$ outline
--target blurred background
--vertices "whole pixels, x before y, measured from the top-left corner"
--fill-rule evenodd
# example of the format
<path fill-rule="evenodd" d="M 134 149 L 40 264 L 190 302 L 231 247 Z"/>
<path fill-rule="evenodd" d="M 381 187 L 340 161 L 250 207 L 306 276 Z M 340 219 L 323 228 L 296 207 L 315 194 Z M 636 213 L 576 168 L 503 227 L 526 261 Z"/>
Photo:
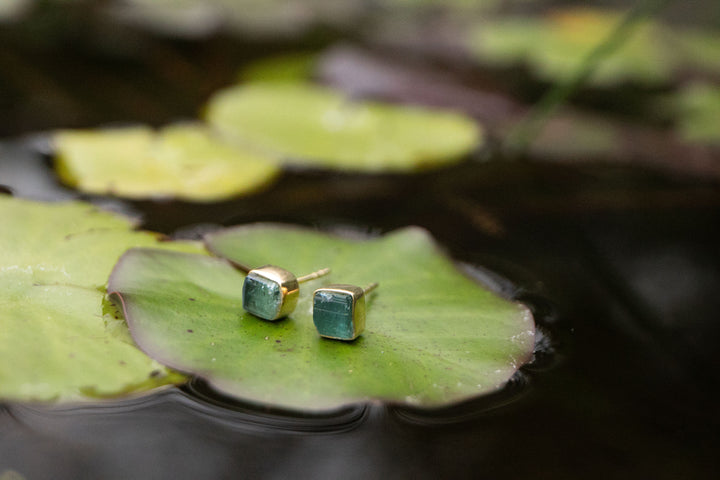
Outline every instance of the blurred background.
<path fill-rule="evenodd" d="M 243 67 L 258 59 L 278 56 L 275 68 L 305 69 L 310 77 L 356 96 L 460 109 L 480 120 L 491 134 L 491 139 L 511 151 L 553 161 L 587 161 L 636 162 L 717 177 L 718 114 L 720 65 L 720 8 L 714 0 L 621 2 L 607 1 L 582 2 L 533 0 L 436 2 L 431 0 L 255 1 L 128 0 L 124 1 L 3 0 L 0 12 L 0 135 L 6 138 L 40 130 L 138 122 L 156 125 L 196 117 L 204 101 L 217 89 L 238 81 Z"/>
<path fill-rule="evenodd" d="M 428 228 L 456 260 L 479 267 L 500 281 L 504 294 L 532 307 L 540 332 L 534 358 L 500 394 L 432 413 L 378 405 L 362 407 L 327 419 L 258 410 L 218 396 L 198 384 L 142 399 L 95 407 L 57 409 L 5 404 L 0 406 L 0 478 L 233 478 L 237 476 L 335 478 L 483 478 L 713 478 L 717 473 L 716 349 L 720 334 L 720 223 L 720 2 L 714 0 L 665 1 L 423 0 L 0 0 L 0 183 L 19 196 L 44 199 L 81 198 L 137 215 L 143 227 L 191 239 L 207 229 L 253 221 L 283 221 L 334 230 L 357 229 L 377 234 L 413 223 Z M 120 201 L 76 192 L 55 180 L 47 147 L 38 148 L 38 138 L 55 129 L 104 127 L 142 123 L 156 126 L 197 118 L 213 92 L 240 81 L 307 78 L 355 97 L 451 109 L 467 114 L 485 128 L 486 142 L 460 165 L 412 175 L 290 170 L 269 190 L 249 197 L 202 205 L 176 201 Z"/>

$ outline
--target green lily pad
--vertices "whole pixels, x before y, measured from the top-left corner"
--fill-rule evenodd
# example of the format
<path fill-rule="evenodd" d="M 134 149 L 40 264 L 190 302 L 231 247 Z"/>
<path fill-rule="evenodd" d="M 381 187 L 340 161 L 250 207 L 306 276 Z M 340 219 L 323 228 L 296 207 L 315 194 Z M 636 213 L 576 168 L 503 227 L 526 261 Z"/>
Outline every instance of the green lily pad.
<path fill-rule="evenodd" d="M 167 127 L 158 132 L 146 127 L 101 130 L 61 131 L 54 135 L 57 173 L 64 182 L 85 192 L 96 194 L 110 194 L 129 198 L 174 197 L 192 201 L 209 202 L 256 191 L 272 182 L 280 171 L 271 159 L 233 147 L 212 136 L 206 128 L 194 125 L 177 125 Z"/>
<path fill-rule="evenodd" d="M 224 259 L 149 249 L 132 249 L 123 256 L 113 271 L 108 288 L 121 297 L 133 338 L 144 351 L 168 366 L 205 377 L 215 388 L 248 401 L 301 410 L 326 410 L 357 402 L 384 401 L 427 407 L 441 406 L 497 390 L 530 358 L 534 344 L 534 321 L 527 307 L 504 299 L 459 273 L 424 230 L 410 227 L 368 241 L 351 240 L 292 227 L 253 225 L 223 231 L 206 237 L 209 249 L 238 263 L 258 266 L 271 263 L 302 275 L 327 265 L 333 269 L 331 275 L 301 285 L 297 308 L 289 317 L 272 323 L 246 313 L 240 304 L 244 276 Z M 381 285 L 368 297 L 366 331 L 353 343 L 324 339 L 315 330 L 311 311 L 313 290 L 328 283 L 347 283 L 363 286 L 376 280 Z"/>
<path fill-rule="evenodd" d="M 410 171 L 456 163 L 480 144 L 481 131 L 474 121 L 460 114 L 368 102 L 355 102 L 331 90 L 311 85 L 273 82 L 249 84 L 233 87 L 220 92 L 210 100 L 206 114 L 207 120 L 232 141 L 257 148 L 282 157 L 288 163 L 343 170 L 379 172 L 384 171 Z"/>
<path fill-rule="evenodd" d="M 677 128 L 681 138 L 689 142 L 704 144 L 720 145 L 720 87 L 705 83 L 694 83 L 681 90 L 677 95 L 675 105 L 678 115 Z"/>
<path fill-rule="evenodd" d="M 133 343 L 121 314 L 105 298 L 105 283 L 113 265 L 124 251 L 134 246 L 150 246 L 198 252 L 202 250 L 199 246 L 187 243 L 162 244 L 154 234 L 134 231 L 128 220 L 81 202 L 46 204 L 0 196 L 0 218 L 4 219 L 0 233 L 0 361 L 0 398 L 25 401 L 42 400 L 74 400 L 116 395 L 147 390 L 158 386 L 183 381 L 183 376 L 170 371 L 138 350 Z"/>
<path fill-rule="evenodd" d="M 470 35 L 469 46 L 482 62 L 500 66 L 508 66 L 524 62 L 538 77 L 551 81 L 564 81 L 574 76 L 579 65 L 594 48 L 607 39 L 623 18 L 624 12 L 589 8 L 570 8 L 554 11 L 542 17 L 509 17 L 478 25 Z M 717 71 L 720 66 L 720 56 L 714 46 L 718 45 L 718 37 L 708 32 L 675 29 L 652 20 L 644 20 L 634 31 L 625 43 L 600 63 L 588 81 L 595 86 L 611 86 L 621 82 L 633 82 L 643 85 L 655 85 L 668 83 L 681 69 L 696 68 L 708 71 Z"/>

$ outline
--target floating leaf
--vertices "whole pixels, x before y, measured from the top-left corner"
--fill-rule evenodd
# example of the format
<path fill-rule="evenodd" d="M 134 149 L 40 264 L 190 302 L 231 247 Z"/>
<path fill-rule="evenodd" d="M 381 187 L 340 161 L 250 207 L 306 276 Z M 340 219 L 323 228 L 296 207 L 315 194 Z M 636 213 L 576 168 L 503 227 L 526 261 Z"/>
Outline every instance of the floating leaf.
<path fill-rule="evenodd" d="M 234 141 L 253 146 L 284 157 L 287 162 L 336 169 L 362 171 L 409 171 L 445 165 L 458 161 L 479 145 L 481 133 L 478 126 L 470 119 L 459 114 L 367 102 L 356 102 L 328 89 L 304 84 L 276 83 L 260 83 L 233 87 L 222 91 L 212 98 L 207 109 L 207 120 Z"/>
<path fill-rule="evenodd" d="M 113 264 L 126 249 L 136 246 L 161 246 L 156 235 L 132 231 L 130 221 L 83 203 L 39 203 L 0 196 L 0 217 L 3 223 L 0 233 L 0 370 L 0 398 L 19 400 L 72 400 L 94 396 L 109 396 L 149 389 L 161 385 L 181 381 L 182 377 L 149 358 L 134 346 L 121 315 L 105 299 L 105 284 Z M 191 244 L 164 244 L 163 248 L 174 248 L 197 252 L 202 249 Z"/>
<path fill-rule="evenodd" d="M 594 48 L 607 39 L 622 19 L 622 12 L 589 8 L 572 8 L 553 12 L 543 17 L 510 17 L 479 25 L 471 34 L 470 47 L 483 62 L 501 66 L 508 66 L 524 62 L 537 76 L 552 81 L 564 81 L 573 76 L 580 64 Z M 628 81 L 646 85 L 666 84 L 681 68 L 699 68 L 716 72 L 720 67 L 720 56 L 715 48 L 720 40 L 711 34 L 697 31 L 674 30 L 667 26 L 651 20 L 644 20 L 636 28 L 624 44 L 600 62 L 589 80 L 590 84 L 606 86 Z"/>
<path fill-rule="evenodd" d="M 140 127 L 91 131 L 61 131 L 55 135 L 56 170 L 63 181 L 85 192 L 97 194 L 112 194 L 128 198 L 173 197 L 197 201 L 215 201 L 255 191 L 269 184 L 280 171 L 268 158 L 237 149 L 216 139 L 203 127 L 191 125 L 168 126 L 157 133 L 147 127 Z"/>
<path fill-rule="evenodd" d="M 295 409 L 325 410 L 351 403 L 377 400 L 433 407 L 455 402 L 499 389 L 530 356 L 534 345 L 534 320 L 526 307 L 501 298 L 459 273 L 423 229 L 407 228 L 374 240 L 350 240 L 290 227 L 254 225 L 221 231 L 206 238 L 210 249 L 237 262 L 258 266 L 271 263 L 303 275 L 324 266 L 333 267 L 330 276 L 301 285 L 298 307 L 288 318 L 270 323 L 244 312 L 240 302 L 244 276 L 220 258 L 135 248 L 122 256 L 111 276 L 108 289 L 120 295 L 134 340 L 149 354 L 168 366 L 204 376 L 218 389 L 249 401 Z M 311 310 L 313 289 L 329 283 L 367 284 L 377 280 L 381 286 L 368 297 L 366 333 L 351 343 L 321 338 L 314 327 Z"/>
<path fill-rule="evenodd" d="M 678 113 L 678 129 L 681 137 L 690 142 L 720 145 L 720 87 L 703 83 L 696 83 L 688 86 L 679 92 L 676 102 Z"/>
<path fill-rule="evenodd" d="M 261 59 L 250 64 L 241 71 L 240 78 L 242 81 L 253 82 L 290 82 L 307 81 L 312 77 L 313 71 L 317 62 L 317 54 L 309 52 L 296 52 Z"/>

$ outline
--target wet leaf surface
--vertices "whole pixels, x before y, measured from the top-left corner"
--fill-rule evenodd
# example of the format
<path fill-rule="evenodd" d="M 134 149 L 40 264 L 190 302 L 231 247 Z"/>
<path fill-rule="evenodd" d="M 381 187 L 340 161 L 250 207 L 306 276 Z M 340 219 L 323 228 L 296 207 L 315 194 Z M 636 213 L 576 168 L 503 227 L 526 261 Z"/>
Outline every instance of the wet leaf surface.
<path fill-rule="evenodd" d="M 456 163 L 480 145 L 482 131 L 471 119 L 456 113 L 357 101 L 328 89 L 304 84 L 255 83 L 226 89 L 215 95 L 208 104 L 206 114 L 208 122 L 237 143 L 259 148 L 273 155 L 280 155 L 287 163 L 338 170 L 379 172 L 384 171 L 414 171 Z"/>
<path fill-rule="evenodd" d="M 302 410 L 326 410 L 357 402 L 379 400 L 433 408 L 498 390 L 530 356 L 534 345 L 534 322 L 526 307 L 501 298 L 460 274 L 423 229 L 407 228 L 373 240 L 348 240 L 297 228 L 261 225 L 228 229 L 206 237 L 211 250 L 237 262 L 253 265 L 276 264 L 301 274 L 329 264 L 333 270 L 329 277 L 302 285 L 298 307 L 288 318 L 275 322 L 264 321 L 243 311 L 241 303 L 243 276 L 221 259 L 148 249 L 133 249 L 124 255 L 113 272 L 108 288 L 121 296 L 133 337 L 147 353 L 169 366 L 207 378 L 216 389 L 248 401 Z M 368 299 L 366 332 L 354 343 L 322 339 L 314 328 L 312 314 L 312 290 L 328 283 L 368 284 L 376 280 L 381 286 Z"/>
<path fill-rule="evenodd" d="M 55 135 L 56 170 L 64 182 L 88 193 L 113 195 L 131 198 L 161 198 L 174 197 L 191 201 L 210 202 L 253 192 L 270 184 L 280 171 L 270 158 L 236 148 L 213 136 L 206 128 L 192 125 L 168 126 L 158 132 L 146 127 L 100 130 L 62 131 Z"/>
<path fill-rule="evenodd" d="M 134 231 L 127 220 L 83 203 L 37 203 L 0 195 L 0 216 L 3 220 L 0 238 L 0 398 L 17 400 L 75 400 L 117 395 L 148 390 L 164 384 L 181 382 L 183 378 L 149 358 L 134 346 L 121 314 L 106 301 L 104 286 L 113 264 L 126 249 L 136 246 L 161 246 L 156 235 Z M 195 252 L 199 247 L 188 244 L 177 244 L 172 247 Z"/>

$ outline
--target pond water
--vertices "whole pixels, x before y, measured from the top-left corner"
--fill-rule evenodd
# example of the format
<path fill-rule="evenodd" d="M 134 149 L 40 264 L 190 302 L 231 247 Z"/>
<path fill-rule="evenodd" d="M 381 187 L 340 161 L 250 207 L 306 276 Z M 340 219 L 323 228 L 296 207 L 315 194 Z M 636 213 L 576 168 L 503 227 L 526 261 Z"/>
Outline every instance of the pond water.
<path fill-rule="evenodd" d="M 499 393 L 443 409 L 429 412 L 382 404 L 362 405 L 317 417 L 259 408 L 219 396 L 200 381 L 137 398 L 92 405 L 56 406 L 0 403 L 0 480 L 28 479 L 367 478 L 402 478 L 703 479 L 717 476 L 720 418 L 714 393 L 719 380 L 715 357 L 720 334 L 720 191 L 716 181 L 673 175 L 630 165 L 587 163 L 576 165 L 475 158 L 449 169 L 409 176 L 336 174 L 312 171 L 288 171 L 272 188 L 255 196 L 214 204 L 126 201 L 80 195 L 58 184 L 42 151 L 46 137 L 34 134 L 23 139 L 0 141 L 0 183 L 19 196 L 43 200 L 82 198 L 141 219 L 141 227 L 189 239 L 220 226 L 259 221 L 286 222 L 335 231 L 381 233 L 408 225 L 425 226 L 469 275 L 490 283 L 503 295 L 525 302 L 532 308 L 540 331 L 534 357 Z M 0 40 L 9 47 L 0 53 L 0 68 L 13 82 L 0 86 L 0 134 L 5 140 L 50 128 L 106 125 L 117 120 L 156 124 L 193 116 L 210 92 L 233 81 L 240 63 L 289 47 L 287 43 L 240 41 L 218 36 L 196 41 L 162 39 L 123 28 L 85 28 L 86 14 L 74 13 L 53 26 L 42 17 L 27 32 L 0 30 Z M 292 49 L 325 45 L 329 38 L 310 36 Z"/>
<path fill-rule="evenodd" d="M 541 332 L 533 362 L 523 368 L 501 393 L 430 413 L 386 405 L 360 406 L 322 416 L 307 416 L 262 409 L 220 397 L 199 381 L 144 397 L 98 405 L 59 407 L 5 403 L 0 412 L 0 467 L 20 473 L 26 478 L 165 478 L 308 477 L 517 478 L 525 475 L 544 478 L 710 478 L 716 467 L 718 413 L 710 396 L 718 377 L 713 360 L 719 329 L 716 313 L 720 307 L 719 241 L 720 192 L 713 184 L 684 180 L 633 168 L 584 165 L 579 168 L 518 162 L 482 163 L 471 162 L 437 173 L 404 177 L 290 172 L 272 189 L 257 196 L 213 205 L 196 205 L 173 202 L 125 202 L 94 199 L 102 204 L 143 217 L 143 227 L 187 237 L 223 225 L 260 221 L 286 221 L 331 230 L 382 232 L 410 224 L 426 226 L 468 273 L 491 283 L 503 294 L 526 302 L 533 310 Z M 75 194 L 54 183 L 45 158 L 35 150 L 36 141 L 8 143 L 3 148 L 3 179 L 18 196 L 64 198 Z"/>

